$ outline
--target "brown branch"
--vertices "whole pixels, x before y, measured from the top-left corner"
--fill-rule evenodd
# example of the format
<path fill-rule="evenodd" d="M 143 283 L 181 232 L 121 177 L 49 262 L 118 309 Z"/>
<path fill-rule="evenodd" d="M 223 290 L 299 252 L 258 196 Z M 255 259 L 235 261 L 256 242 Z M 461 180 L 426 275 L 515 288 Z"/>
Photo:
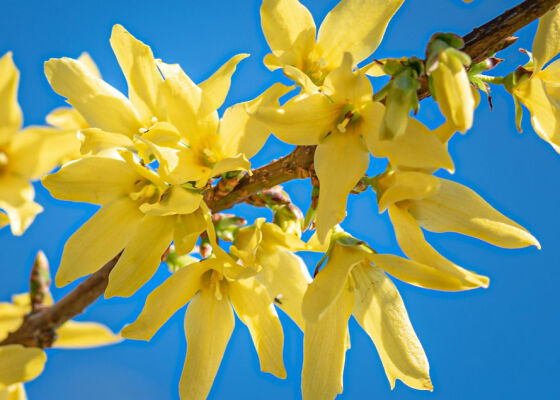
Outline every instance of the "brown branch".
<path fill-rule="evenodd" d="M 21 326 L 7 337 L 0 345 L 15 344 L 37 347 L 44 347 L 40 338 L 45 334 L 51 333 L 58 327 L 68 320 L 83 312 L 83 310 L 104 293 L 110 272 L 118 260 L 118 255 L 54 305 L 36 313 L 28 315 Z M 230 208 L 234 205 L 244 201 L 250 195 L 267 188 L 295 179 L 308 177 L 308 170 L 313 161 L 315 148 L 311 146 L 298 146 L 291 154 L 253 171 L 253 175 L 248 175 L 241 179 L 233 191 L 222 196 L 210 190 L 205 198 L 212 211 L 217 212 Z M 470 55 L 474 62 L 480 62 L 498 50 L 509 36 L 538 18 L 560 3 L 560 0 L 527 0 L 482 26 L 475 29 L 464 37 L 465 45 L 463 51 Z M 419 92 L 419 99 L 429 96 L 427 85 L 423 85 Z"/>

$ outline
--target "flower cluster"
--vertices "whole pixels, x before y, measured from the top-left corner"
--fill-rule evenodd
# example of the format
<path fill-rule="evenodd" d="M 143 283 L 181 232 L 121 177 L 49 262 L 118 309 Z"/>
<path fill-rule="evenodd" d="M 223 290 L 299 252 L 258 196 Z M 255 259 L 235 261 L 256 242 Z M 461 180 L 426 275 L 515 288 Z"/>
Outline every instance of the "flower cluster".
<path fill-rule="evenodd" d="M 237 318 L 249 329 L 263 371 L 284 379 L 283 332 L 276 308 L 282 309 L 304 331 L 303 399 L 334 399 L 342 390 L 345 353 L 349 346 L 348 322 L 352 315 L 370 337 L 380 356 L 392 388 L 397 378 L 412 388 L 432 390 L 428 361 L 391 276 L 413 285 L 441 291 L 461 291 L 489 286 L 489 279 L 449 261 L 428 243 L 422 231 L 462 233 L 508 249 L 540 244 L 524 227 L 500 213 L 468 186 L 434 175 L 439 170 L 455 171 L 447 145 L 456 130 L 465 133 L 472 127 L 479 96 L 475 86 L 489 80 L 462 50 L 463 40 L 451 34 L 436 34 L 427 46 L 426 61 L 414 58 L 376 60 L 366 66 L 357 67 L 377 50 L 389 21 L 405 0 L 343 0 L 328 14 L 318 30 L 310 13 L 298 0 L 263 0 L 261 8 L 262 29 L 272 52 L 263 59 L 270 71 L 280 69 L 299 89 L 276 83 L 253 100 L 233 105 L 219 115 L 237 66 L 248 54 L 235 55 L 202 83 L 195 84 L 179 65 L 156 60 L 151 49 L 117 24 L 109 41 L 128 84 L 127 96 L 105 83 L 91 57 L 48 59 L 44 71 L 52 88 L 73 107 L 54 110 L 47 118 L 50 127 L 30 127 L 18 133 L 23 120 L 16 100 L 18 75 L 9 53 L 0 60 L 0 200 L 0 225 L 10 224 L 14 234 L 22 234 L 42 207 L 34 203 L 31 183 L 60 164 L 61 169 L 42 178 L 41 182 L 56 199 L 97 204 L 101 208 L 67 240 L 55 281 L 59 287 L 96 272 L 117 256 L 118 260 L 111 271 L 105 296 L 129 297 L 149 281 L 164 260 L 170 265 L 171 275 L 148 296 L 142 314 L 121 332 L 126 339 L 149 340 L 178 309 L 188 304 L 185 316 L 187 354 L 179 388 L 182 399 L 206 399 L 219 367 Z M 252 175 L 250 160 L 263 146 L 271 133 L 288 144 L 315 147 L 313 166 L 303 174 L 314 178 L 314 200 L 306 218 L 279 187 L 242 196 L 247 203 L 270 208 L 275 213 L 272 223 L 261 218 L 248 225 L 242 218 L 212 212 L 211 195 L 231 192 L 243 177 Z M 501 80 L 508 90 L 531 111 L 534 130 L 555 148 L 560 148 L 557 61 L 545 66 L 559 52 L 560 10 L 548 13 L 539 24 L 531 63 Z M 379 213 L 387 211 L 404 256 L 382 254 L 338 226 L 345 218 L 348 195 L 370 187 L 376 192 Z M 24 392 L 21 383 L 40 374 L 46 359 L 43 350 L 0 345 L 0 395 Z M 104 344 L 114 338 L 101 327 L 68 322 L 58 329 L 56 345 L 81 344 L 80 333 L 88 344 Z M 419 108 L 417 93 L 423 79 L 447 121 L 434 131 L 409 114 Z M 14 298 L 14 304 L 0 304 L 0 335 L 16 329 L 29 309 L 28 296 Z M 312 278 L 297 251 L 325 253 Z M 364 176 L 372 158 L 387 160 L 387 170 L 374 177 Z M 386 85 L 375 94 L 371 80 L 385 76 Z M 310 223 L 317 233 L 306 242 L 301 235 Z"/>

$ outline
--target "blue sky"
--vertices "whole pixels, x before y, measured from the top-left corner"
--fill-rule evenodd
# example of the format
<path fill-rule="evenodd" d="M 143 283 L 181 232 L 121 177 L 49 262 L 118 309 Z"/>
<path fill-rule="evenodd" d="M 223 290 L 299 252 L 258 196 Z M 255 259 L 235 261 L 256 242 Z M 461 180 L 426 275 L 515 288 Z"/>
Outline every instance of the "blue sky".
<path fill-rule="evenodd" d="M 457 263 L 491 277 L 490 289 L 458 293 L 442 293 L 418 288 L 396 281 L 414 326 L 429 358 L 434 393 L 415 391 L 398 382 L 395 389 L 391 391 L 373 344 L 355 323 L 351 323 L 352 348 L 347 354 L 343 399 L 433 399 L 560 398 L 560 351 L 557 344 L 560 316 L 556 286 L 560 280 L 557 229 L 558 221 L 560 156 L 534 134 L 526 114 L 521 135 L 514 128 L 512 99 L 498 87 L 493 95 L 494 111 L 483 101 L 477 110 L 475 127 L 465 135 L 454 137 L 449 146 L 458 171 L 451 178 L 473 188 L 494 206 L 529 229 L 540 240 L 543 249 L 504 250 L 473 239 L 454 234 L 426 234 L 437 249 Z M 87 50 L 98 64 L 105 80 L 126 93 L 126 85 L 108 42 L 112 25 L 120 22 L 134 35 L 151 46 L 156 56 L 168 62 L 177 62 L 198 83 L 234 54 L 247 51 L 253 55 L 238 68 L 226 106 L 255 97 L 282 76 L 268 72 L 261 62 L 268 49 L 260 28 L 259 12 L 260 0 L 226 1 L 77 1 L 3 0 L 0 6 L 0 54 L 11 50 L 22 75 L 19 96 L 27 125 L 43 123 L 45 115 L 64 101 L 50 89 L 43 73 L 43 62 L 51 57 L 76 56 Z M 27 385 L 30 399 L 178 399 L 178 383 L 185 353 L 181 311 L 148 343 L 127 341 L 112 347 L 80 351 L 50 350 L 46 373 Z M 12 237 L 6 229 L 0 231 L 0 301 L 5 301 L 14 293 L 26 291 L 30 265 L 36 250 L 44 249 L 54 270 L 59 262 L 64 242 L 97 208 L 88 204 L 72 204 L 52 199 L 46 190 L 36 185 L 37 201 L 46 208 L 23 237 Z M 422 56 L 426 42 L 435 31 L 449 31 L 464 34 L 511 6 L 510 0 L 475 0 L 470 5 L 458 0 L 407 0 L 392 22 L 375 57 Z M 302 335 L 290 321 L 282 316 L 286 340 L 284 354 L 289 379 L 280 380 L 261 372 L 247 329 L 238 321 L 210 396 L 214 399 L 298 399 L 302 358 Z M 350 197 L 349 216 L 342 226 L 381 251 L 401 254 L 386 214 L 379 216 L 372 192 Z M 163 266 L 151 282 L 130 299 L 100 300 L 78 319 L 102 321 L 116 331 L 133 320 L 141 309 L 146 295 L 169 275 Z M 530 50 L 536 23 L 520 31 L 518 44 L 500 55 L 508 60 L 494 72 L 504 74 L 526 61 L 526 56 L 516 51 L 519 46 Z M 289 152 L 291 147 L 272 138 L 253 161 L 257 166 Z M 308 207 L 310 189 L 307 180 L 285 184 L 295 202 L 304 210 Z M 420 118 L 433 128 L 443 121 L 435 104 L 429 100 L 421 102 Z M 319 23 L 337 0 L 302 0 Z M 250 218 L 267 214 L 242 205 L 236 209 Z M 73 286 L 53 290 L 56 299 L 68 292 Z M 311 268 L 316 260 L 306 256 Z"/>

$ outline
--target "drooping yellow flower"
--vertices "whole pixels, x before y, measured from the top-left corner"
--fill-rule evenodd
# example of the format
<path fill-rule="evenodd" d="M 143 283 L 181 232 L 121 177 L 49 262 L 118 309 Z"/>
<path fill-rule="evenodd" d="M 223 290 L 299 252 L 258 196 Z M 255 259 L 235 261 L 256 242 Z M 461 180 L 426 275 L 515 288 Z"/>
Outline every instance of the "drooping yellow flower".
<path fill-rule="evenodd" d="M 267 67 L 272 70 L 283 68 L 285 74 L 305 88 L 310 84 L 321 85 L 329 72 L 341 65 L 346 52 L 350 53 L 356 65 L 373 53 L 380 43 L 390 20 L 405 0 L 342 0 L 328 13 L 320 27 L 316 38 L 316 28 L 312 15 L 298 0 L 263 0 L 261 8 L 261 20 L 263 32 L 272 52 L 265 57 L 264 62 Z"/>
<path fill-rule="evenodd" d="M 276 305 L 288 314 L 294 320 L 303 331 L 304 321 L 301 312 L 301 307 L 303 296 L 311 279 L 306 266 L 302 259 L 293 252 L 308 249 L 305 243 L 292 234 L 283 232 L 278 225 L 265 222 L 264 218 L 258 218 L 254 225 L 239 229 L 236 235 L 234 243 L 230 249 L 232 253 L 238 256 L 250 265 L 256 265 L 258 270 L 256 279 L 265 286 L 270 296 Z"/>
<path fill-rule="evenodd" d="M 474 111 L 476 106 L 475 100 L 467 73 L 465 67 L 470 65 L 471 60 L 468 55 L 452 47 L 448 47 L 439 51 L 432 65 L 428 67 L 427 71 L 431 77 L 434 90 L 433 94 L 443 115 L 455 125 L 460 132 L 465 132 L 472 127 Z"/>
<path fill-rule="evenodd" d="M 0 207 L 6 214 L 0 212 L 0 227 L 10 224 L 13 235 L 21 235 L 30 226 L 36 215 L 42 211 L 42 207 L 33 201 L 34 197 L 34 189 L 30 182 L 37 179 L 54 168 L 63 159 L 70 154 L 76 153 L 79 147 L 78 141 L 74 134 L 67 132 L 60 132 L 54 129 L 39 127 L 30 127 L 18 132 L 22 124 L 22 114 L 17 101 L 17 93 L 19 77 L 19 73 L 13 62 L 11 53 L 7 53 L 0 60 Z"/>
<path fill-rule="evenodd" d="M 410 322 L 402 300 L 395 286 L 382 270 L 386 266 L 395 271 L 401 270 L 416 284 L 419 278 L 428 287 L 454 281 L 452 277 L 414 262 L 396 256 L 375 254 L 368 250 L 358 240 L 335 240 L 329 252 L 327 263 L 310 284 L 303 301 L 302 311 L 306 320 L 304 340 L 304 361 L 302 375 L 302 399 L 334 399 L 342 390 L 344 363 L 349 340 L 347 325 L 351 314 L 370 337 L 377 349 L 392 389 L 397 378 L 415 389 L 432 390 L 427 358 Z"/>
<path fill-rule="evenodd" d="M 269 127 L 274 134 L 285 142 L 298 145 L 317 145 L 314 161 L 315 169 L 320 182 L 320 191 L 316 222 L 320 240 L 324 239 L 331 228 L 345 217 L 347 196 L 353 187 L 364 174 L 369 164 L 369 153 L 377 157 L 388 157 L 392 164 L 415 168 L 442 168 L 453 169 L 453 163 L 444 144 L 421 123 L 411 118 L 404 133 L 393 140 L 380 140 L 379 136 L 384 110 L 383 104 L 372 101 L 372 87 L 367 77 L 361 71 L 352 71 L 352 56 L 346 53 L 343 63 L 328 74 L 320 90 L 301 94 L 291 99 L 282 108 L 261 106 L 255 111 L 255 116 Z"/>
<path fill-rule="evenodd" d="M 123 329 L 122 336 L 133 339 L 149 340 L 162 325 L 179 309 L 189 302 L 185 317 L 185 331 L 187 343 L 187 353 L 179 388 L 181 398 L 190 400 L 205 399 L 210 390 L 235 324 L 232 306 L 240 320 L 248 327 L 260 360 L 261 370 L 285 379 L 286 374 L 283 363 L 283 331 L 267 288 L 256 277 L 240 278 L 239 270 L 245 270 L 230 256 L 218 248 L 214 239 L 213 246 L 216 257 L 188 265 L 177 271 L 148 296 L 144 309 L 136 321 Z M 215 233 L 209 230 L 209 238 Z"/>
<path fill-rule="evenodd" d="M 202 195 L 179 186 L 168 185 L 152 170 L 135 162 L 131 153 L 121 150 L 122 159 L 93 156 L 66 164 L 57 172 L 44 178 L 43 184 L 55 198 L 73 201 L 83 201 L 101 205 L 101 209 L 67 240 L 56 277 L 56 285 L 65 285 L 83 276 L 93 273 L 122 251 L 120 258 L 110 275 L 106 296 L 129 296 L 150 279 L 160 264 L 162 255 L 173 239 L 180 254 L 188 253 L 194 245 L 192 235 L 198 235 L 205 229 L 202 215 L 198 210 L 202 201 Z"/>
<path fill-rule="evenodd" d="M 274 86 L 270 91 L 251 102 L 238 104 L 227 109 L 221 121 L 216 110 L 223 104 L 230 86 L 231 78 L 238 63 L 249 55 L 241 54 L 233 57 L 214 74 L 198 86 L 187 76 L 179 66 L 156 62 L 150 47 L 136 39 L 121 26 L 116 24 L 111 35 L 111 44 L 127 81 L 129 90 L 128 98 L 106 83 L 82 61 L 65 58 L 49 60 L 45 65 L 45 71 L 51 85 L 56 92 L 66 97 L 91 128 L 81 130 L 83 154 L 95 154 L 117 148 L 124 148 L 138 153 L 147 165 L 155 158 L 160 162 L 159 174 L 171 184 L 182 184 L 189 181 L 196 181 L 198 186 L 204 186 L 209 178 L 231 170 L 248 170 L 250 165 L 247 159 L 254 155 L 264 144 L 266 129 L 247 114 L 246 108 L 251 109 L 262 102 L 273 101 L 283 94 L 281 85 Z"/>
<path fill-rule="evenodd" d="M 513 88 L 512 93 L 514 97 L 529 109 L 533 128 L 539 136 L 553 147 L 555 151 L 560 153 L 560 63 L 558 59 L 548 65 L 546 64 L 560 52 L 560 10 L 558 7 L 545 14 L 540 20 L 533 44 L 533 58 L 532 75 Z"/>
<path fill-rule="evenodd" d="M 13 400 L 27 400 L 23 383 L 36 378 L 43 370 L 46 360 L 46 354 L 42 349 L 25 347 L 18 345 L 0 346 L 0 399 Z M 122 341 L 121 337 L 114 334 L 105 326 L 94 322 L 80 322 L 71 320 L 66 322 L 56 330 L 57 337 L 52 347 L 59 348 L 86 348 L 112 344 Z M 19 327 L 27 314 L 31 311 L 31 300 L 28 293 L 13 296 L 12 303 L 0 302 L 0 340 L 4 339 L 9 333 Z M 48 296 L 46 305 L 52 304 L 52 299 Z"/>

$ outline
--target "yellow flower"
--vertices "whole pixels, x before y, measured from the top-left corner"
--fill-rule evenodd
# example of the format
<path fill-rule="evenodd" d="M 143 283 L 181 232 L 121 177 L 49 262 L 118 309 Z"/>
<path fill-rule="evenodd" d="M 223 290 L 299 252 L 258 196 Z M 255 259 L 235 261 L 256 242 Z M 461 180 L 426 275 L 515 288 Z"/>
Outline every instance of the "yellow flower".
<path fill-rule="evenodd" d="M 301 307 L 303 296 L 311 279 L 306 266 L 302 259 L 292 252 L 308 249 L 305 243 L 295 236 L 291 234 L 283 232 L 278 225 L 265 222 L 264 218 L 258 218 L 254 225 L 239 229 L 230 251 L 242 259 L 245 265 L 257 265 L 258 273 L 255 277 L 260 283 L 264 285 L 276 305 L 288 314 L 293 321 L 303 330 L 304 322 L 301 312 Z"/>
<path fill-rule="evenodd" d="M 46 359 L 46 354 L 42 349 L 24 347 L 20 345 L 0 346 L 0 398 L 10 400 L 26 400 L 25 390 L 22 383 L 36 378 L 43 370 Z M 52 347 L 59 348 L 88 348 L 116 343 L 121 341 L 121 337 L 114 334 L 106 327 L 98 323 L 90 322 L 67 321 L 56 330 L 57 337 Z M 0 302 L 0 342 L 10 333 L 19 327 L 27 314 L 31 311 L 31 300 L 28 293 L 13 296 L 12 303 Z M 47 305 L 52 304 L 52 300 L 49 295 Z"/>
<path fill-rule="evenodd" d="M 66 164 L 57 172 L 44 178 L 43 184 L 55 198 L 72 201 L 83 201 L 101 205 L 101 209 L 67 240 L 56 277 L 56 285 L 65 285 L 81 277 L 95 272 L 124 249 L 123 253 L 110 275 L 106 296 L 129 296 L 150 279 L 159 266 L 162 255 L 173 239 L 180 254 L 188 253 L 196 243 L 191 238 L 206 229 L 202 214 L 199 209 L 202 201 L 202 195 L 180 186 L 169 186 L 152 170 L 135 162 L 131 153 L 121 150 L 121 159 L 92 156 Z"/>
<path fill-rule="evenodd" d="M 532 125 L 536 133 L 553 147 L 556 152 L 560 152 L 560 63 L 558 59 L 546 66 L 548 62 L 560 52 L 560 9 L 556 8 L 550 11 L 541 18 L 533 44 L 533 58 L 532 75 L 513 88 L 512 93 L 516 99 L 525 105 L 530 112 Z"/>
<path fill-rule="evenodd" d="M 261 19 L 263 32 L 272 52 L 265 57 L 264 62 L 271 71 L 283 67 L 284 73 L 304 87 L 322 84 L 328 73 L 342 64 L 345 52 L 350 53 L 356 65 L 373 53 L 380 43 L 389 22 L 404 0 L 342 0 L 328 13 L 320 27 L 316 38 L 316 27 L 311 14 L 298 0 L 263 0 L 261 8 Z"/>
<path fill-rule="evenodd" d="M 30 225 L 38 213 L 42 211 L 42 207 L 33 201 L 34 197 L 34 190 L 30 182 L 37 179 L 54 168 L 59 162 L 70 154 L 74 154 L 78 150 L 79 144 L 74 134 L 67 132 L 60 132 L 56 129 L 40 127 L 29 127 L 18 133 L 22 123 L 22 115 L 17 100 L 19 73 L 13 62 L 11 53 L 7 53 L 0 60 L 0 207 L 6 214 L 0 212 L 0 227 L 10 224 L 13 235 L 21 235 Z"/>
<path fill-rule="evenodd" d="M 315 169 L 320 182 L 320 190 L 316 221 L 319 238 L 322 242 L 330 229 L 344 218 L 348 193 L 365 173 L 369 163 L 369 152 L 377 157 L 388 157 L 391 163 L 416 168 L 453 168 L 453 164 L 445 145 L 423 125 L 418 121 L 411 118 L 404 133 L 393 140 L 380 140 L 379 136 L 384 110 L 383 104 L 372 101 L 372 87 L 367 77 L 361 71 L 352 71 L 352 56 L 346 53 L 343 63 L 328 74 L 320 91 L 301 94 L 288 101 L 282 108 L 262 106 L 258 108 L 254 115 L 267 126 L 277 137 L 286 142 L 298 145 L 317 145 L 314 162 Z"/>
<path fill-rule="evenodd" d="M 465 67 L 470 65 L 470 58 L 465 54 L 452 47 L 449 47 L 440 51 L 434 64 L 433 68 L 428 68 L 428 72 L 432 79 L 434 91 L 434 97 L 438 104 L 443 115 L 455 125 L 460 132 L 465 132 L 472 127 L 474 110 L 476 106 L 475 99 L 472 92 L 470 82 Z"/>
<path fill-rule="evenodd" d="M 252 156 L 263 146 L 266 139 L 266 129 L 247 114 L 246 108 L 250 109 L 263 101 L 273 101 L 283 94 L 283 87 L 277 85 L 257 99 L 228 108 L 221 122 L 216 111 L 223 103 L 229 89 L 232 75 L 238 63 L 249 55 L 243 53 L 233 57 L 214 74 L 198 86 L 188 77 L 178 65 L 169 65 L 155 60 L 150 47 L 137 40 L 120 25 L 115 25 L 111 38 L 111 44 L 127 81 L 129 90 L 128 98 L 106 83 L 92 70 L 91 63 L 67 58 L 49 60 L 45 65 L 45 71 L 50 84 L 56 92 L 66 97 L 90 128 L 81 130 L 82 140 L 82 152 L 94 154 L 117 148 L 125 148 L 138 153 L 147 165 L 157 158 L 160 164 L 159 174 L 171 184 L 182 184 L 189 181 L 196 181 L 198 186 L 204 186 L 209 177 L 233 170 L 248 170 L 250 165 L 247 159 Z"/>
<path fill-rule="evenodd" d="M 216 257 L 188 265 L 177 271 L 148 296 L 144 309 L 136 321 L 123 329 L 122 336 L 133 339 L 149 340 L 162 325 L 179 309 L 190 302 L 185 315 L 185 331 L 187 343 L 187 354 L 179 388 L 181 398 L 191 400 L 207 398 L 235 324 L 232 306 L 240 320 L 248 327 L 260 360 L 261 370 L 285 379 L 286 374 L 283 363 L 283 331 L 271 298 L 265 286 L 254 277 L 240 278 L 239 270 L 246 269 L 235 262 L 233 258 L 218 248 L 213 239 L 213 247 Z M 209 238 L 213 237 L 214 232 L 209 230 Z"/>
<path fill-rule="evenodd" d="M 338 237 L 335 233 L 334 242 L 329 252 L 327 263 L 309 286 L 304 298 L 302 310 L 306 320 L 304 340 L 304 361 L 302 375 L 302 389 L 303 399 L 334 399 L 342 390 L 345 353 L 349 346 L 348 322 L 351 314 L 370 337 L 377 349 L 392 389 L 397 378 L 415 389 L 432 390 L 427 358 L 410 322 L 405 308 L 397 289 L 381 268 L 390 267 L 390 271 L 402 269 L 404 273 L 430 283 L 447 280 L 445 274 L 439 274 L 420 264 L 392 255 L 378 255 L 365 248 L 362 243 L 350 237 Z"/>

